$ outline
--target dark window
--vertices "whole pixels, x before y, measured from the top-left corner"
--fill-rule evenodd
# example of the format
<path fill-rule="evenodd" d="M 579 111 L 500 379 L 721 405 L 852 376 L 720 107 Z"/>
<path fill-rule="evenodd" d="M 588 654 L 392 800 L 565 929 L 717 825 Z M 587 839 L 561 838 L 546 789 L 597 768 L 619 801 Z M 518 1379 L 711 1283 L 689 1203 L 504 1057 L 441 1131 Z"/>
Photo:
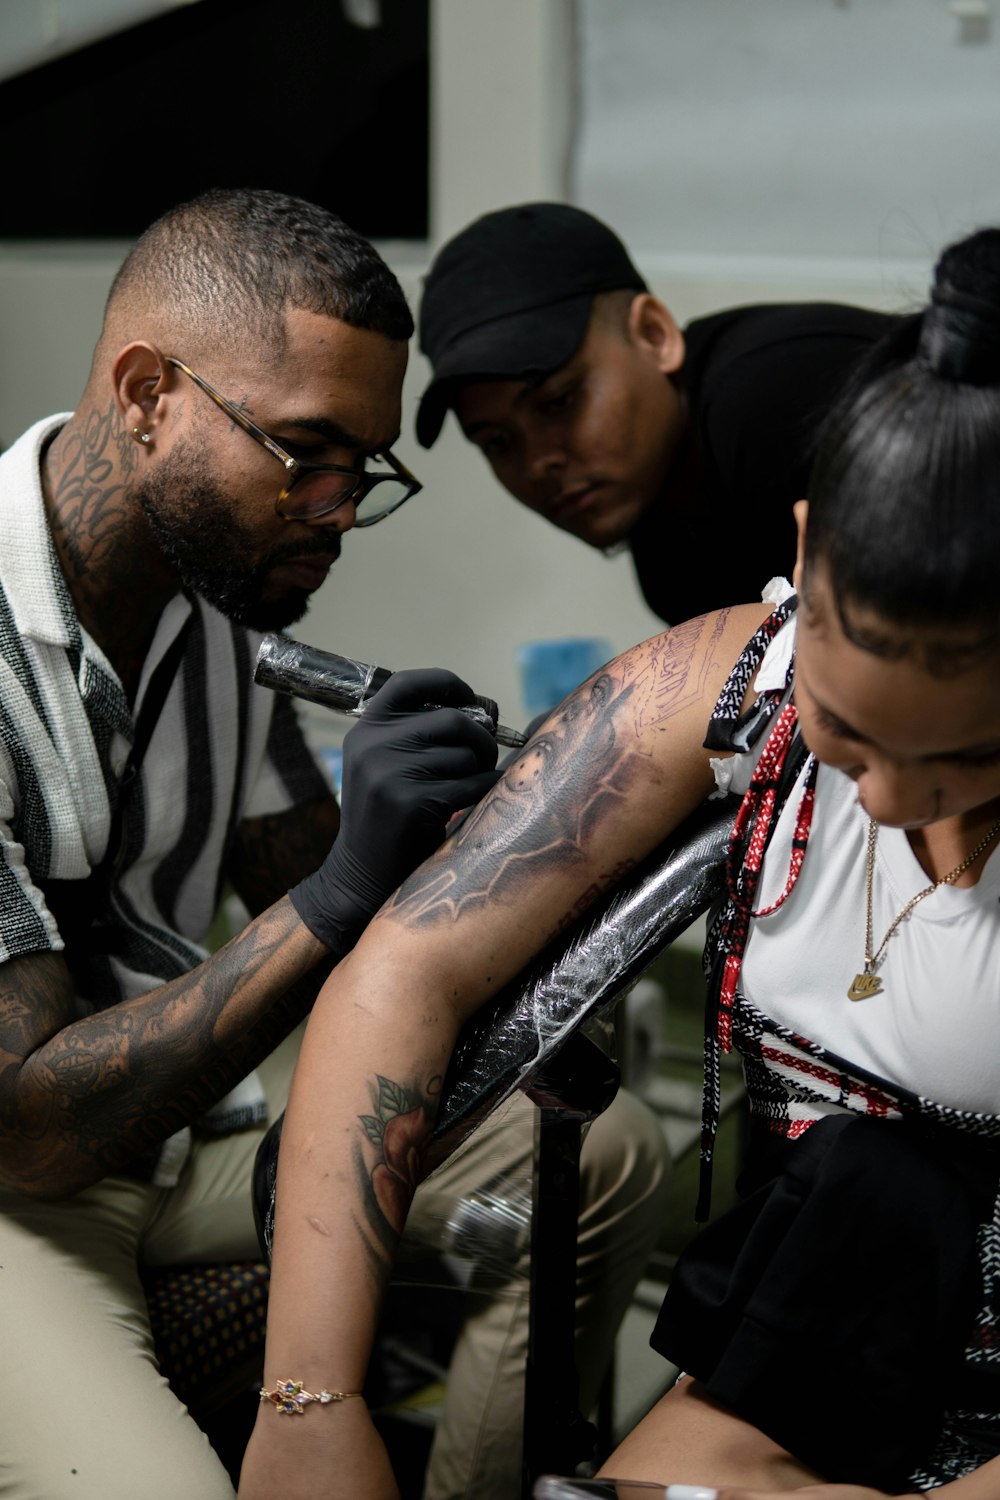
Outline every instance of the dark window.
<path fill-rule="evenodd" d="M 328 207 L 370 238 L 425 238 L 427 234 L 428 136 L 428 0 L 381 0 L 381 25 L 363 29 L 346 19 L 339 0 L 201 0 L 0 83 L 0 158 L 5 166 L 0 235 L 9 238 L 134 238 L 165 209 L 211 187 L 262 187 L 294 193 Z"/>

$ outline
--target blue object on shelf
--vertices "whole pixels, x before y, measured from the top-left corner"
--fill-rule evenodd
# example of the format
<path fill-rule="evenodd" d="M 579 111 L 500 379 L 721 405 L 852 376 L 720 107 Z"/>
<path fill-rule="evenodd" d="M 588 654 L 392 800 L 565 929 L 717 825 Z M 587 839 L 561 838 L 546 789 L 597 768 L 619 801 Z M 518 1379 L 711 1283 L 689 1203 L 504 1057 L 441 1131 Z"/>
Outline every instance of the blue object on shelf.
<path fill-rule="evenodd" d="M 611 642 L 604 638 L 592 637 L 572 637 L 561 639 L 527 642 L 517 648 L 516 659 L 520 674 L 525 714 L 529 719 L 554 707 L 615 654 Z"/>
<path fill-rule="evenodd" d="M 320 750 L 320 757 L 331 784 L 333 790 L 339 801 L 342 788 L 342 750 L 338 747 L 323 745 Z"/>

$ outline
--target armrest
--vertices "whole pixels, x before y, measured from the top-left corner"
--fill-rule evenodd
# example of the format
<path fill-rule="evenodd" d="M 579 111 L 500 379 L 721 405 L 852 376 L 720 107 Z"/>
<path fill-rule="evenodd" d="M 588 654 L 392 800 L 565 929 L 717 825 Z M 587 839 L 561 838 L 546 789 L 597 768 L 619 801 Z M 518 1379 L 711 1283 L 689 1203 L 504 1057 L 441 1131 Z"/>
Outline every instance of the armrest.
<path fill-rule="evenodd" d="M 543 1086 L 557 1054 L 586 1021 L 608 1015 L 658 955 L 721 894 L 725 856 L 738 799 L 731 797 L 707 801 L 594 908 L 552 944 L 463 1029 L 447 1074 L 431 1147 L 430 1166 L 439 1166 L 488 1114 L 519 1088 L 531 1094 L 535 1085 Z M 256 1156 L 253 1187 L 255 1219 L 263 1253 L 270 1258 L 276 1171 L 282 1119 L 271 1126 Z"/>

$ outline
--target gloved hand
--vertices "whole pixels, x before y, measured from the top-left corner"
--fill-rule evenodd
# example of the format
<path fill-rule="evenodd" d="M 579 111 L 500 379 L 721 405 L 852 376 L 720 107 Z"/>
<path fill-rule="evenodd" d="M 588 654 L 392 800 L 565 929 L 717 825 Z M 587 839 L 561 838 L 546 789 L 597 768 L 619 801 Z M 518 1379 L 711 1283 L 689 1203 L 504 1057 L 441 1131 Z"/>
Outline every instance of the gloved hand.
<path fill-rule="evenodd" d="M 344 739 L 340 832 L 322 867 L 289 891 L 290 899 L 307 927 L 338 956 L 348 951 L 372 916 L 408 874 L 441 844 L 448 819 L 455 811 L 476 803 L 496 782 L 497 742 L 487 730 L 456 709 L 458 705 L 473 703 L 473 690 L 454 674 L 439 668 L 396 672 L 366 704 L 363 713 Z M 448 705 L 427 710 L 426 704 Z"/>

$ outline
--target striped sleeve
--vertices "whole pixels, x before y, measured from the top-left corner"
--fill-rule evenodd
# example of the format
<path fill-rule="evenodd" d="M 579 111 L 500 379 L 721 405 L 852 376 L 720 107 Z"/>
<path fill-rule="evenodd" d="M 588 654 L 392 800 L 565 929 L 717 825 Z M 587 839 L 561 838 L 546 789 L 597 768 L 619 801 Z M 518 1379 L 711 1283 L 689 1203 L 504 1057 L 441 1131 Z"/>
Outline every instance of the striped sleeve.
<path fill-rule="evenodd" d="M 4 755 L 4 764 L 0 773 L 0 962 L 38 952 L 61 950 L 64 946 L 58 928 L 28 870 L 24 846 L 15 836 L 12 825 L 15 803 L 13 780 L 8 759 Z"/>
<path fill-rule="evenodd" d="M 35 953 L 49 951 L 61 951 L 64 945 L 56 923 L 45 905 L 41 893 L 33 883 L 26 866 L 23 847 L 10 840 L 8 826 L 0 824 L 0 943 L 0 963 Z"/>
<path fill-rule="evenodd" d="M 331 785 L 306 740 L 295 701 L 285 696 L 268 693 L 272 701 L 266 748 L 254 785 L 250 790 L 245 812 L 248 817 L 263 816 L 331 796 Z"/>

